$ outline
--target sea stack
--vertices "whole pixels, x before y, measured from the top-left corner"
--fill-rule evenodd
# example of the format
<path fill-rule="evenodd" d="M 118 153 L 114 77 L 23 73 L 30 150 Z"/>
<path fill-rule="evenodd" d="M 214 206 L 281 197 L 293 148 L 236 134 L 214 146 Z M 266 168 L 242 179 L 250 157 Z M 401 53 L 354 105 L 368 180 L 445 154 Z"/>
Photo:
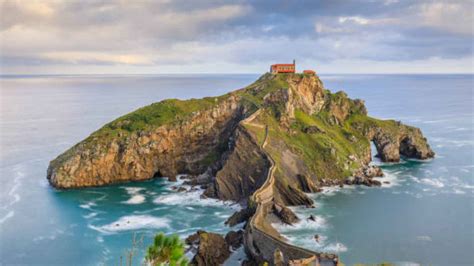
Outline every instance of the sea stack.
<path fill-rule="evenodd" d="M 314 252 L 290 245 L 285 240 L 270 224 L 268 216 L 285 209 L 284 217 L 290 217 L 287 222 L 296 220 L 285 206 L 298 205 L 312 206 L 313 202 L 304 192 L 318 192 L 322 186 L 343 184 L 378 185 L 372 178 L 383 174 L 380 168 L 369 166 L 371 159 L 370 142 L 375 143 L 379 157 L 384 161 L 397 163 L 402 155 L 409 158 L 424 159 L 432 158 L 434 154 L 420 129 L 392 120 L 381 120 L 370 117 L 362 100 L 350 99 L 345 92 L 333 93 L 324 88 L 322 81 L 314 72 L 302 73 L 266 73 L 249 86 L 218 97 L 186 100 L 171 99 L 149 105 L 110 122 L 53 160 L 48 168 L 47 177 L 50 183 L 57 188 L 76 188 L 106 185 L 121 182 L 144 180 L 159 177 L 173 177 L 179 174 L 186 174 L 196 177 L 189 181 L 206 187 L 204 194 L 208 197 L 239 202 L 246 207 L 244 216 L 248 220 L 244 236 L 244 244 L 248 255 L 258 262 L 273 262 L 275 249 L 279 249 L 285 262 L 309 261 L 336 262 L 338 256 Z"/>

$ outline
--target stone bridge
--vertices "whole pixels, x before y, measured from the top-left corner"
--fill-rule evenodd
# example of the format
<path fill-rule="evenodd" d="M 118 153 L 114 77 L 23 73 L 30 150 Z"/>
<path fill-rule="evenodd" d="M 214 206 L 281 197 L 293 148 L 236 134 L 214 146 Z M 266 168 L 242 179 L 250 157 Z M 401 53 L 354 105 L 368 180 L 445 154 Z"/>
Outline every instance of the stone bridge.
<path fill-rule="evenodd" d="M 266 125 L 265 130 L 265 136 L 262 144 L 260 147 L 262 151 L 267 157 L 271 165 L 264 184 L 252 195 L 251 200 L 255 205 L 256 209 L 255 213 L 246 226 L 244 240 L 246 252 L 254 258 L 259 263 L 266 261 L 271 265 L 326 265 L 330 266 L 337 265 L 338 259 L 336 255 L 330 254 L 320 253 L 295 246 L 288 243 L 271 225 L 266 219 L 268 214 L 272 212 L 274 196 L 273 198 L 274 173 L 276 169 L 276 165 L 272 157 L 264 150 L 268 140 L 268 128 Z M 259 115 L 262 109 L 260 109 L 248 118 L 242 121 L 242 123 L 251 124 L 254 119 Z M 276 249 L 280 251 L 283 258 L 283 262 L 278 262 L 274 261 Z"/>

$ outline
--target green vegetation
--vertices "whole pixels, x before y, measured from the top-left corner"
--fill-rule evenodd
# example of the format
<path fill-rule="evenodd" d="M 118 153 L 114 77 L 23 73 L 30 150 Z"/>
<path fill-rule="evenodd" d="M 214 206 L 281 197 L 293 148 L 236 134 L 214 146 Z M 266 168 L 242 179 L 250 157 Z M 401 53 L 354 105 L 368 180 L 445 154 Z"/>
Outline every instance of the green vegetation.
<path fill-rule="evenodd" d="M 170 99 L 159 102 L 140 108 L 109 123 L 93 133 L 84 141 L 80 143 L 83 147 L 98 146 L 105 148 L 110 143 L 112 139 L 124 139 L 129 135 L 134 132 L 153 129 L 166 124 L 178 124 L 184 121 L 195 112 L 206 110 L 212 108 L 229 97 L 233 93 L 229 93 L 224 95 L 216 97 L 208 97 L 200 99 L 192 99 L 186 100 Z M 288 74 L 275 75 L 265 74 L 258 80 L 246 88 L 235 92 L 236 95 L 241 97 L 241 103 L 249 112 L 253 112 L 262 106 L 264 96 L 270 92 L 278 89 L 290 87 L 286 81 Z M 63 158 L 67 158 L 69 153 L 74 154 L 77 144 L 64 154 Z"/>
<path fill-rule="evenodd" d="M 119 133 L 126 135 L 131 132 L 155 128 L 165 124 L 169 124 L 182 122 L 189 116 L 195 112 L 205 110 L 213 107 L 218 103 L 227 98 L 228 94 L 218 97 L 208 97 L 200 99 L 194 99 L 184 100 L 172 99 L 166 100 L 143 107 L 135 111 L 125 115 L 111 122 L 92 134 L 89 138 L 104 137 L 113 137 L 118 136 Z"/>
<path fill-rule="evenodd" d="M 253 105 L 259 108 L 263 105 L 264 97 L 269 93 L 284 88 L 289 88 L 289 85 L 287 81 L 288 74 L 283 74 L 273 75 L 267 73 L 259 78 L 257 81 L 247 87 L 246 89 L 238 91 L 238 95 L 241 96 L 244 104 L 248 103 L 249 105 Z"/>
<path fill-rule="evenodd" d="M 295 110 L 295 119 L 291 126 L 291 132 L 281 129 L 275 113 L 268 108 L 267 111 L 262 113 L 259 118 L 263 124 L 268 125 L 269 129 L 269 135 L 271 139 L 282 141 L 287 148 L 304 160 L 305 164 L 314 175 L 320 177 L 341 179 L 351 175 L 352 171 L 360 167 L 359 163 L 348 160 L 349 155 L 354 155 L 362 157 L 364 152 L 369 148 L 369 144 L 368 140 L 348 125 L 343 127 L 336 125 L 332 126 L 326 123 L 322 118 L 317 115 L 309 115 L 300 110 Z M 278 165 L 282 160 L 281 152 L 283 148 L 277 145 L 275 148 L 269 147 L 269 151 Z M 265 129 L 249 126 L 250 131 L 260 139 Z M 305 133 L 304 129 L 311 126 L 316 127 L 321 131 L 317 133 Z M 348 140 L 349 136 L 354 136 L 355 142 Z M 277 167 L 277 174 L 284 174 L 279 172 Z"/>
<path fill-rule="evenodd" d="M 175 235 L 168 237 L 163 234 L 164 233 L 160 233 L 155 236 L 154 241 L 152 245 L 148 247 L 146 254 L 145 260 L 149 265 L 158 266 L 167 265 L 174 266 L 179 265 L 181 266 L 188 265 L 188 261 L 184 254 L 184 245 L 181 241 L 177 235 Z"/>
<path fill-rule="evenodd" d="M 209 109 L 228 98 L 231 94 L 226 94 L 218 97 L 208 97 L 200 99 L 192 99 L 186 100 L 170 99 L 159 102 L 140 108 L 135 111 L 125 115 L 105 125 L 101 128 L 93 133 L 83 141 L 74 146 L 61 155 L 51 163 L 52 166 L 59 165 L 76 153 L 77 149 L 96 147 L 96 150 L 105 150 L 110 143 L 115 139 L 123 140 L 132 133 L 146 130 L 150 130 L 166 124 L 177 124 L 184 121 L 195 112 Z"/>

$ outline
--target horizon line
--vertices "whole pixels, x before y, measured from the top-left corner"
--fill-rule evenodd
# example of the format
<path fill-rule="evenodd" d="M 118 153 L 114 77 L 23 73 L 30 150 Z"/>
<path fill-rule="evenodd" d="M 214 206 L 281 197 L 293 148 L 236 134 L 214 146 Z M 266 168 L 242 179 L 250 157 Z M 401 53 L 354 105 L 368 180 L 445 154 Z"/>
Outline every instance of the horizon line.
<path fill-rule="evenodd" d="M 232 72 L 228 73 L 220 72 L 215 73 L 205 72 L 166 72 L 164 73 L 38 73 L 30 74 L 18 73 L 14 73 L 8 74 L 0 73 L 0 77 L 17 76 L 83 76 L 106 76 L 104 75 L 116 76 L 120 75 L 122 76 L 155 75 L 262 75 L 270 72 L 256 73 L 258 72 L 250 73 L 238 73 Z M 316 73 L 316 75 L 382 75 L 474 75 L 474 72 L 449 72 L 445 73 L 439 72 L 388 72 L 384 73 L 378 72 L 373 73 L 367 72 L 368 73 L 348 72 L 330 72 L 324 73 Z M 295 72 L 298 74 L 299 72 Z"/>

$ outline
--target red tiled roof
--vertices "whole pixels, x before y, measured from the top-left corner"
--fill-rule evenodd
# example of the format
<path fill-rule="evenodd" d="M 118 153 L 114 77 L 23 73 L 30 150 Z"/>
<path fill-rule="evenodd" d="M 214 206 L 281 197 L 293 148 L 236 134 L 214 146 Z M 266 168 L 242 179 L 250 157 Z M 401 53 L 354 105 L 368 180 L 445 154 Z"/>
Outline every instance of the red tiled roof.
<path fill-rule="evenodd" d="M 294 66 L 294 64 L 274 64 L 271 66 Z"/>

